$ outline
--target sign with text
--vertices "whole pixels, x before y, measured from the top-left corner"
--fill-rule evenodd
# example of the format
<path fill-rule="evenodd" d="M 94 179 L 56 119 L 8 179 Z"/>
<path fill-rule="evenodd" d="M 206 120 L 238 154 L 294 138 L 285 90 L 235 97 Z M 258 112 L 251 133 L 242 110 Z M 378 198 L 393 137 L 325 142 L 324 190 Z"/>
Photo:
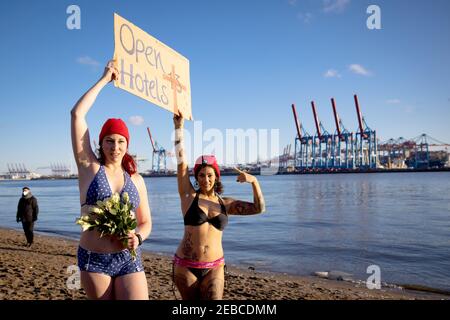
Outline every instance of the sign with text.
<path fill-rule="evenodd" d="M 189 68 L 189 60 L 174 50 L 118 15 L 114 13 L 114 36 L 115 42 L 114 59 L 120 72 L 119 79 L 114 80 L 114 85 L 176 114 L 180 111 L 185 119 L 192 120 L 190 83 Z"/>

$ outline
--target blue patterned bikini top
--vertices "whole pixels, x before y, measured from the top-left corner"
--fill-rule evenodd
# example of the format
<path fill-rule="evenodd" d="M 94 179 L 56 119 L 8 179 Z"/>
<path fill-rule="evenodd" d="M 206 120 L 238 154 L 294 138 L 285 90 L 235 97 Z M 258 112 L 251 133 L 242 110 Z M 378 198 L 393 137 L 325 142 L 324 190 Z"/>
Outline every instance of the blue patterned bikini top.
<path fill-rule="evenodd" d="M 104 166 L 101 165 L 96 175 L 90 185 L 87 192 L 86 198 L 86 202 L 81 206 L 88 205 L 95 205 L 98 200 L 104 200 L 104 199 L 112 196 L 112 191 L 108 182 Z M 138 208 L 140 200 L 139 194 L 137 189 L 130 176 L 127 172 L 124 172 L 125 182 L 120 194 L 121 195 L 125 192 L 127 192 L 129 196 L 130 202 L 133 206 L 135 211 Z"/>

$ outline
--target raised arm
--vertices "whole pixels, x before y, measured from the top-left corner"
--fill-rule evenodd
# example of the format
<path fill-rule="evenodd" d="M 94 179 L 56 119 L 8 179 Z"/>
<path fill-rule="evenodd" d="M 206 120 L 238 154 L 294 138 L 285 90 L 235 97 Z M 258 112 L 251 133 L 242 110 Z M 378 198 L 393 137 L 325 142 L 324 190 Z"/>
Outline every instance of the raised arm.
<path fill-rule="evenodd" d="M 88 127 L 86 120 L 86 115 L 93 104 L 102 88 L 111 81 L 118 78 L 118 71 L 113 64 L 111 60 L 106 67 L 102 76 L 94 86 L 93 86 L 80 98 L 71 111 L 71 129 L 72 145 L 75 159 L 78 169 L 89 167 L 96 159 L 95 155 L 91 148 Z"/>
<path fill-rule="evenodd" d="M 181 199 L 185 199 L 187 195 L 195 192 L 195 191 L 190 181 L 189 175 L 188 168 L 185 156 L 184 143 L 184 120 L 181 113 L 178 115 L 174 115 L 173 122 L 174 120 L 175 134 L 175 149 L 177 161 L 177 173 L 178 191 L 180 195 Z"/>
<path fill-rule="evenodd" d="M 239 200 L 236 200 L 232 198 L 224 198 L 225 204 L 227 207 L 227 213 L 233 215 L 251 215 L 260 213 L 265 212 L 265 203 L 264 199 L 258 180 L 253 176 L 236 168 L 234 169 L 240 173 L 237 178 L 237 182 L 244 183 L 244 182 L 251 183 L 253 191 L 254 201 L 253 203 Z"/>

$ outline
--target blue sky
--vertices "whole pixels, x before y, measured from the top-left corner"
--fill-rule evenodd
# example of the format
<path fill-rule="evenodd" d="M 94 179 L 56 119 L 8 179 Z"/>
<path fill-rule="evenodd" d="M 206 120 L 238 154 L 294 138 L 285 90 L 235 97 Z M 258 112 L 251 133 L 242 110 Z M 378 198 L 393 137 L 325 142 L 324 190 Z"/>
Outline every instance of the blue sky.
<path fill-rule="evenodd" d="M 315 131 L 310 102 L 315 100 L 320 119 L 329 132 L 335 131 L 329 98 L 335 97 L 340 116 L 348 130 L 355 131 L 358 125 L 352 95 L 358 94 L 363 114 L 369 126 L 375 130 L 382 141 L 399 137 L 412 138 L 424 133 L 450 144 L 448 124 L 450 117 L 450 0 L 400 0 L 378 1 L 352 0 L 239 0 L 159 1 L 0 1 L 0 25 L 2 44 L 0 58 L 2 66 L 0 112 L 0 132 L 1 138 L 0 174 L 7 170 L 7 163 L 24 163 L 31 171 L 55 163 L 73 163 L 70 138 L 70 110 L 82 94 L 100 77 L 104 64 L 113 56 L 113 12 L 117 13 L 182 54 L 190 60 L 192 106 L 195 119 L 203 121 L 203 129 L 280 129 L 280 148 L 294 141 L 296 133 L 290 105 L 295 102 L 302 123 L 309 134 Z M 167 149 L 171 148 L 172 114 L 126 92 L 109 85 L 101 93 L 87 117 L 92 140 L 97 137 L 101 126 L 108 117 L 120 117 L 126 120 L 131 132 L 130 151 L 151 160 L 151 149 L 146 130 L 149 125 L 156 140 Z M 66 28 L 67 6 L 77 4 L 81 10 L 81 30 L 70 30 Z M 368 30 L 366 8 L 373 3 L 381 8 L 381 30 Z M 132 124 L 131 116 L 142 120 L 140 125 Z M 148 170 L 151 163 L 147 160 L 141 167 Z M 194 125 L 190 121 L 186 126 L 191 131 Z"/>

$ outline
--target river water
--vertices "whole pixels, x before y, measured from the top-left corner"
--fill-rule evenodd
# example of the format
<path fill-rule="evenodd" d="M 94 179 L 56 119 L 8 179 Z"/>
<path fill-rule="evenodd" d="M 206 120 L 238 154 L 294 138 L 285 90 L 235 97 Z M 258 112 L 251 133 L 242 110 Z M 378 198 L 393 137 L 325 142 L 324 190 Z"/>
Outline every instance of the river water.
<path fill-rule="evenodd" d="M 367 267 L 376 264 L 380 269 L 382 282 L 399 284 L 417 284 L 450 291 L 450 172 L 424 173 L 411 173 L 333 174 L 308 175 L 258 176 L 266 201 L 266 213 L 253 216 L 231 216 L 228 227 L 224 230 L 223 243 L 227 263 L 247 267 L 253 267 L 257 270 L 281 272 L 299 275 L 308 275 L 316 271 L 336 270 L 352 274 L 354 278 L 364 280 L 368 278 Z M 79 197 L 77 180 L 35 180 L 31 181 L 0 181 L 0 226 L 22 229 L 15 221 L 17 205 L 23 184 L 30 186 L 40 205 L 40 214 L 34 230 L 43 233 L 79 239 L 80 227 L 74 223 L 79 214 Z M 174 253 L 182 236 L 183 224 L 177 191 L 176 178 L 172 177 L 145 178 L 148 191 L 154 229 L 142 249 L 170 255 Z M 252 202 L 251 185 L 237 184 L 233 175 L 222 178 L 225 188 L 224 195 Z"/>

